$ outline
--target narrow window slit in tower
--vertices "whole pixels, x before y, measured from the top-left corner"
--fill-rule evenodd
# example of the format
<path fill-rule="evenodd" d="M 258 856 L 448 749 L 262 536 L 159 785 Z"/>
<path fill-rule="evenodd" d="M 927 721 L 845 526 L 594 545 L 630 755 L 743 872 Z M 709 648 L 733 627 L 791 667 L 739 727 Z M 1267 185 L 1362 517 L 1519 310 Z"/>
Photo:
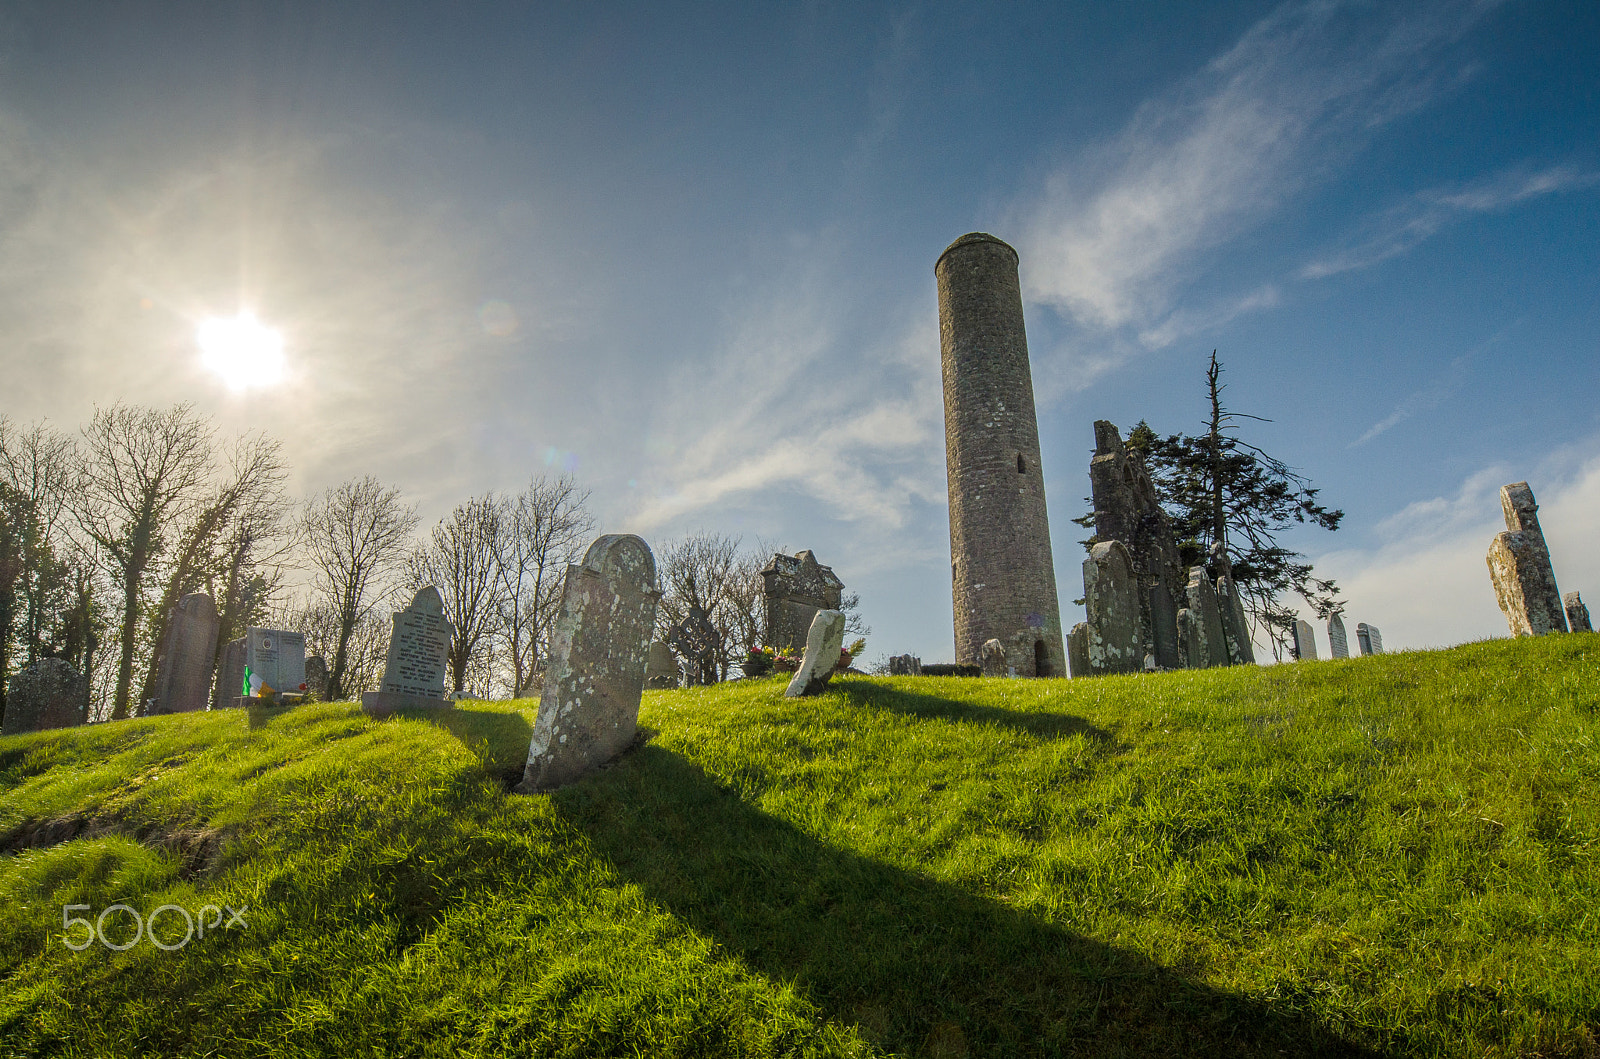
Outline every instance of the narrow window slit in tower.
<path fill-rule="evenodd" d="M 1017 471 L 1019 474 L 1026 473 L 1026 464 L 1023 455 L 1019 453 L 1017 457 Z"/>

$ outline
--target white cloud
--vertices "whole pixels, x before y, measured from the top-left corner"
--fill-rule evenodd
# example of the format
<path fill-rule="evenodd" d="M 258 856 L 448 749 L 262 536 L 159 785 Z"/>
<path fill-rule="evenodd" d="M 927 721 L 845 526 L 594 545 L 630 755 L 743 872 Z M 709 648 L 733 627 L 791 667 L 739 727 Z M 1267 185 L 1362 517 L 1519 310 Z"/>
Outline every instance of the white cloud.
<path fill-rule="evenodd" d="M 1558 166 L 1531 173 L 1521 170 L 1498 174 L 1461 187 L 1429 189 L 1365 222 L 1344 246 L 1309 263 L 1300 270 L 1301 279 L 1320 279 L 1373 265 L 1405 253 L 1445 228 L 1473 214 L 1503 210 L 1533 198 L 1592 186 L 1600 181 L 1600 173 L 1585 172 L 1571 166 Z"/>
<path fill-rule="evenodd" d="M 1415 502 L 1380 522 L 1376 530 L 1383 542 L 1375 551 L 1335 551 L 1314 558 L 1318 574 L 1336 578 L 1348 603 L 1347 625 L 1362 621 L 1379 626 L 1388 649 L 1446 646 L 1471 640 L 1508 635 L 1504 617 L 1498 609 L 1485 560 L 1492 537 L 1505 528 L 1499 500 L 1499 487 L 1512 481 L 1528 480 L 1540 504 L 1539 515 L 1561 590 L 1591 592 L 1600 600 L 1600 559 L 1592 545 L 1593 528 L 1600 520 L 1600 437 L 1591 437 L 1551 455 L 1536 467 L 1513 469 L 1501 464 L 1478 471 L 1463 481 L 1454 494 Z"/>
<path fill-rule="evenodd" d="M 1286 4 L 1248 30 L 1236 45 L 1173 93 L 1144 104 L 1122 135 L 1053 174 L 1038 200 L 1023 208 L 1025 236 L 1020 240 L 1027 297 L 1054 306 L 1084 329 L 1101 335 L 1131 328 L 1145 348 L 1159 347 L 1244 312 L 1278 304 L 1269 287 L 1224 302 L 1212 310 L 1172 312 L 1177 294 L 1196 274 L 1202 254 L 1253 227 L 1324 170 L 1349 157 L 1372 127 L 1430 102 L 1442 89 L 1444 51 L 1497 3 L 1456 0 L 1379 9 L 1367 4 L 1309 1 Z"/>

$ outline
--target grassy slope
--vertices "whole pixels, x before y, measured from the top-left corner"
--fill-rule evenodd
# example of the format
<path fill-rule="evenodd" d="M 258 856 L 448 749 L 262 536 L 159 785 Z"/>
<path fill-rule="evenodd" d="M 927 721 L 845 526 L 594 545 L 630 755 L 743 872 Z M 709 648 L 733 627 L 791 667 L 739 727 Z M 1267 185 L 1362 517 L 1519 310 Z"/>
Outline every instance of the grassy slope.
<path fill-rule="evenodd" d="M 410 718 L 373 723 L 348 704 L 307 707 L 252 726 L 241 712 L 173 717 L 0 739 L 0 834 L 35 847 L 0 860 L 0 1054 L 442 1055 L 1270 1054 L 1595 1055 L 1600 1037 L 1600 635 L 1571 635 L 1337 662 L 1088 681 L 845 678 L 818 700 L 784 702 L 781 679 L 646 695 L 640 722 L 659 734 L 616 767 L 551 797 L 504 793 L 526 752 L 534 703 L 472 705 L 440 724 Z M 120 902 L 146 913 L 163 904 L 248 906 L 246 927 L 214 931 L 179 950 L 70 951 L 62 944 L 61 906 Z M 167 915 L 161 936 L 181 936 L 181 918 Z"/>

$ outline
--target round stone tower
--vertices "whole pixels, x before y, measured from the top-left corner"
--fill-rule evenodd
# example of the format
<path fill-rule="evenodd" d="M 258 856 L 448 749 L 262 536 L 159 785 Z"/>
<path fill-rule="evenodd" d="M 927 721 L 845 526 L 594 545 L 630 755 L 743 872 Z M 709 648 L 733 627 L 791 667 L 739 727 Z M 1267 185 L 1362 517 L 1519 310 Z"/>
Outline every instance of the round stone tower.
<path fill-rule="evenodd" d="M 970 233 L 953 242 L 936 261 L 944 392 L 956 655 L 958 663 L 977 663 L 983 643 L 998 638 L 1017 676 L 1067 676 L 1018 274 L 1018 255 L 1009 245 L 986 233 Z"/>

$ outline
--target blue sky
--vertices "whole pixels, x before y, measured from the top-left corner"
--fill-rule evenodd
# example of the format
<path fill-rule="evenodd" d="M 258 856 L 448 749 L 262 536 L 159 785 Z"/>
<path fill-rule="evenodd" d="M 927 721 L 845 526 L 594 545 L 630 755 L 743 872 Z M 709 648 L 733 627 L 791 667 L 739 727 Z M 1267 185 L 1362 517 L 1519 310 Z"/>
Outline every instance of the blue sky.
<path fill-rule="evenodd" d="M 1600 512 L 1600 8 L 1587 2 L 652 5 L 75 4 L 53 0 L 0 10 L 0 412 L 76 427 L 97 403 L 193 401 L 228 427 L 268 429 L 285 440 L 298 495 L 368 472 L 400 486 L 430 522 L 470 495 L 519 488 L 534 471 L 572 469 L 589 488 L 604 530 L 639 532 L 655 544 L 699 528 L 812 549 L 860 593 L 877 652 L 948 659 L 952 640 L 934 260 L 961 233 L 988 230 L 1019 249 L 1063 618 L 1078 621 L 1080 530 L 1094 420 L 1199 430 L 1205 356 L 1218 348 L 1234 409 L 1272 418 L 1244 436 L 1303 471 L 1347 517 L 1341 531 L 1290 536 L 1346 589 L 1349 620 L 1376 623 L 1392 648 L 1506 634 L 1483 565 L 1503 483 L 1526 478 L 1537 492 L 1562 588 L 1600 591 L 1593 530 Z M 195 324 L 245 304 L 283 333 L 291 376 L 282 386 L 234 395 L 199 364 Z"/>

